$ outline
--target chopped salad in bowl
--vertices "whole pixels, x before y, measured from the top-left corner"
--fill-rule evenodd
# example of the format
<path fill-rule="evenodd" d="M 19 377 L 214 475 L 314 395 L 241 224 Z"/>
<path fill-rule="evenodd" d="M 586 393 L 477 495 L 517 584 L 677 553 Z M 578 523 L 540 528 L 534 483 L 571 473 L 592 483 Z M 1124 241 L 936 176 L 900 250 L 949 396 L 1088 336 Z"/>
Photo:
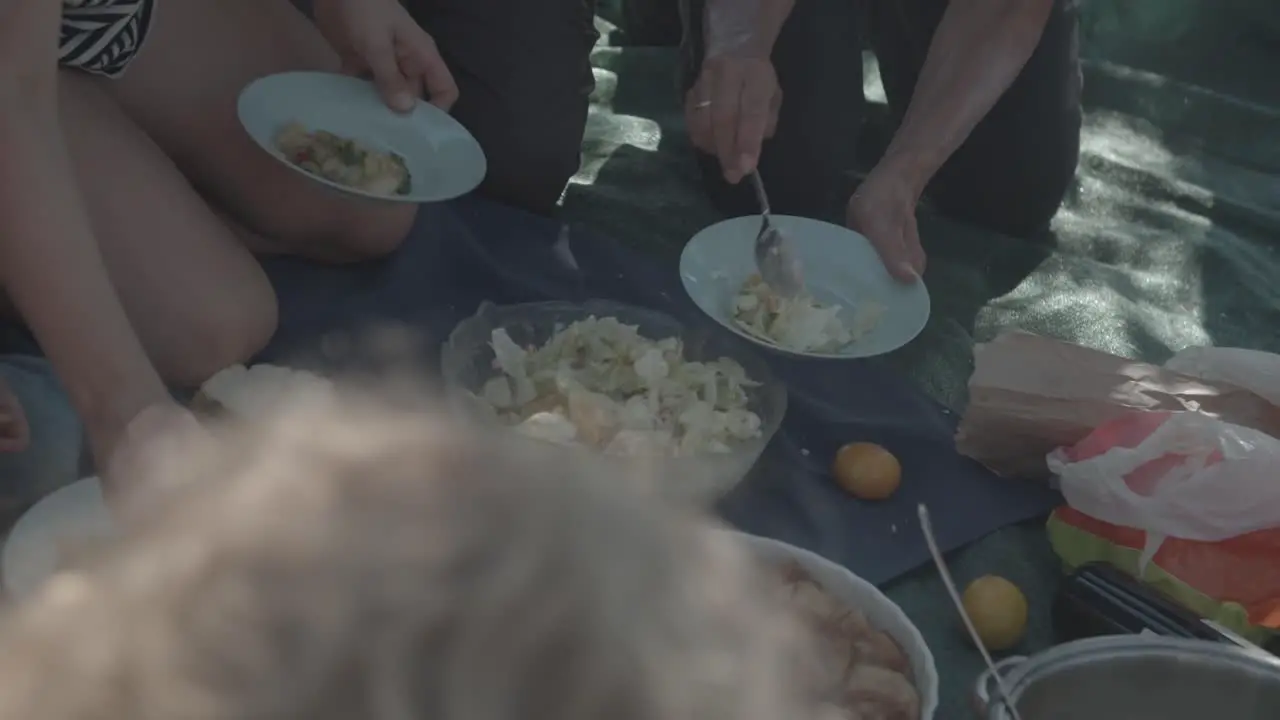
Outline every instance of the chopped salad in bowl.
<path fill-rule="evenodd" d="M 766 364 L 706 335 L 694 333 L 671 317 L 652 311 L 603 300 L 577 304 L 555 302 L 501 307 L 487 304 L 456 328 L 442 350 L 442 370 L 449 389 L 479 415 L 537 440 L 630 460 L 661 463 L 665 472 L 663 491 L 689 499 L 712 502 L 747 474 L 780 424 L 786 405 L 785 389 L 773 377 Z"/>

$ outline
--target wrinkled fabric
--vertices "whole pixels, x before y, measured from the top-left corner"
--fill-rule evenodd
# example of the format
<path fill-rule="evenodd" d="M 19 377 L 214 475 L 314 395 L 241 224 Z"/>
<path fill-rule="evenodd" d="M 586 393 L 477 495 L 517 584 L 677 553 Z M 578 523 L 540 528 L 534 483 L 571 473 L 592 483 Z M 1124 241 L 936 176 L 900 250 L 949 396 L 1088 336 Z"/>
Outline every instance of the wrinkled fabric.
<path fill-rule="evenodd" d="M 875 362 L 834 363 L 770 356 L 772 372 L 788 389 L 787 409 L 779 430 L 750 475 L 717 508 L 723 517 L 742 530 L 782 540 L 829 557 L 874 583 L 885 583 L 927 562 L 929 553 L 917 528 L 916 509 L 921 502 L 933 508 L 939 543 L 945 550 L 957 549 L 999 528 L 1044 515 L 1061 501 L 1059 495 L 1035 483 L 1009 483 L 954 450 L 956 417 L 889 366 Z M 692 344 L 703 331 L 722 338 L 727 352 L 759 354 L 759 348 L 706 319 L 683 290 L 675 266 L 583 227 L 565 225 L 476 198 L 468 198 L 425 208 L 400 250 L 386 261 L 358 267 L 326 268 L 295 260 L 275 259 L 266 266 L 280 299 L 280 329 L 262 359 L 293 365 L 308 354 L 326 370 L 340 370 L 348 361 L 325 349 L 362 344 L 336 340 L 347 331 L 392 323 L 406 326 L 429 361 L 455 326 L 484 302 L 581 301 L 598 297 L 666 313 L 685 324 Z M 866 504 L 849 496 L 831 480 L 829 469 L 839 446 L 857 441 L 878 443 L 901 459 L 902 488 L 886 501 Z"/>

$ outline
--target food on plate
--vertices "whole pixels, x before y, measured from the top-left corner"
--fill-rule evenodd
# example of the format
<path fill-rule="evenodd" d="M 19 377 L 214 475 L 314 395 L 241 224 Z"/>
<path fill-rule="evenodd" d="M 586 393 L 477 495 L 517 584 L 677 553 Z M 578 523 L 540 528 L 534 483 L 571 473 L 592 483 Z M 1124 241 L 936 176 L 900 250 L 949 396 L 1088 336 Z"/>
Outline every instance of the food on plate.
<path fill-rule="evenodd" d="M 777 293 L 757 274 L 752 274 L 733 299 L 732 318 L 735 325 L 752 336 L 784 349 L 800 352 L 831 352 L 847 345 L 874 329 L 884 308 L 877 304 L 867 303 L 854 310 L 853 327 L 848 326 L 841 317 L 842 307 L 823 304 L 805 292 L 786 298 Z"/>
<path fill-rule="evenodd" d="M 831 469 L 838 484 L 849 493 L 863 500 L 883 500 L 889 498 L 899 487 L 901 480 L 901 465 L 893 454 L 883 447 L 873 443 L 855 442 L 841 447 L 837 453 Z"/>
<path fill-rule="evenodd" d="M 684 456 L 702 453 L 728 453 L 736 442 L 761 437 L 761 418 L 749 408 L 749 390 L 756 386 L 741 365 L 726 357 L 708 362 L 687 360 L 681 340 L 674 337 L 656 340 L 643 336 L 637 327 L 610 317 L 591 317 L 565 326 L 540 346 L 522 347 L 501 327 L 490 335 L 497 374 L 486 381 L 478 396 L 500 421 L 527 435 L 559 444 L 591 447 L 615 456 Z"/>
<path fill-rule="evenodd" d="M 372 148 L 358 141 L 321 130 L 308 130 L 302 123 L 293 122 L 282 128 L 276 137 L 277 147 L 289 162 L 309 173 L 341 185 L 373 194 L 388 195 L 407 195 L 411 188 L 411 180 L 405 160 L 397 154 Z"/>
<path fill-rule="evenodd" d="M 214 413 L 224 412 L 243 419 L 257 419 L 283 402 L 310 393 L 312 398 L 328 398 L 336 391 L 330 380 L 309 371 L 268 364 L 258 364 L 253 366 L 235 365 L 222 370 L 204 383 L 193 402 L 195 409 Z"/>
<path fill-rule="evenodd" d="M 783 568 L 781 588 L 784 601 L 813 632 L 818 642 L 818 653 L 805 679 L 825 706 L 839 711 L 831 713 L 834 717 L 852 720 L 919 720 L 921 701 L 913 680 L 908 656 L 890 635 L 873 627 L 862 612 L 832 596 L 800 565 L 791 563 Z"/>
<path fill-rule="evenodd" d="M 1026 598 L 1016 585 L 1001 577 L 988 575 L 978 578 L 969 584 L 962 595 L 962 603 L 966 613 L 972 621 L 980 639 L 988 650 L 997 652 L 1010 649 L 1018 644 L 1024 636 L 1028 617 L 1028 606 Z"/>

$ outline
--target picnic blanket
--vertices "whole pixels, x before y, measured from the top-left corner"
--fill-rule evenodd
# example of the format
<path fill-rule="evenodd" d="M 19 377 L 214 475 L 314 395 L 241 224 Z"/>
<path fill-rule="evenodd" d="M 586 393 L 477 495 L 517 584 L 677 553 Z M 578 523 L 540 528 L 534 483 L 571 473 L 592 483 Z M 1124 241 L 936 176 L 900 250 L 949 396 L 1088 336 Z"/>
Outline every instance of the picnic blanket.
<path fill-rule="evenodd" d="M 931 261 L 926 279 L 934 302 L 932 321 L 918 340 L 883 361 L 954 411 L 963 408 L 973 345 L 1007 329 L 1029 330 L 1147 361 L 1162 362 L 1182 347 L 1210 344 L 1280 351 L 1280 248 L 1280 87 L 1270 69 L 1280 64 L 1280 11 L 1271 0 L 1128 0 L 1124 3 L 1082 0 L 1086 119 L 1078 186 L 1054 224 L 1054 237 L 1038 245 L 1018 241 L 924 214 L 919 224 Z M 701 194 L 676 99 L 676 54 L 669 48 L 627 47 L 616 2 L 603 2 L 601 28 L 606 38 L 595 54 L 598 88 L 585 148 L 584 167 L 565 199 L 566 216 L 658 257 L 673 258 L 696 231 L 718 219 Z M 998 532 L 949 557 L 959 583 L 989 572 L 1004 575 L 1022 587 L 1032 604 L 1026 652 L 1050 644 L 1049 602 L 1061 572 L 1038 521 Z M 942 719 L 969 715 L 968 691 L 982 661 L 963 638 L 942 587 L 931 569 L 924 568 L 886 585 L 887 591 L 920 626 L 935 652 L 942 676 Z M 874 71 L 868 71 L 865 84 L 870 101 L 883 97 Z"/>
<path fill-rule="evenodd" d="M 956 417 L 897 373 L 878 363 L 820 361 L 774 357 L 773 370 L 788 387 L 789 405 L 783 425 L 751 477 L 726 498 L 720 511 L 739 528 L 811 549 L 845 565 L 872 582 L 889 581 L 929 559 L 915 512 L 919 502 L 931 506 L 940 542 L 949 549 L 967 544 L 1002 526 L 1040 515 L 1059 503 L 1057 495 L 1035 485 L 1002 480 L 953 450 Z M 584 228 L 569 226 L 470 197 L 450 204 L 424 207 L 408 242 L 392 259 L 358 268 L 327 268 L 281 258 L 266 265 L 280 297 L 281 330 L 262 358 L 292 364 L 318 363 L 333 371 L 349 358 L 326 356 L 324 338 L 391 322 L 412 328 L 429 362 L 448 333 L 484 301 L 501 303 L 606 298 L 666 312 L 700 331 L 715 332 L 747 353 L 759 350 L 702 317 L 682 289 L 674 267 Z M 903 464 L 904 484 L 890 501 L 869 504 L 852 498 L 831 481 L 828 469 L 838 447 L 852 441 L 877 442 L 896 454 Z"/>

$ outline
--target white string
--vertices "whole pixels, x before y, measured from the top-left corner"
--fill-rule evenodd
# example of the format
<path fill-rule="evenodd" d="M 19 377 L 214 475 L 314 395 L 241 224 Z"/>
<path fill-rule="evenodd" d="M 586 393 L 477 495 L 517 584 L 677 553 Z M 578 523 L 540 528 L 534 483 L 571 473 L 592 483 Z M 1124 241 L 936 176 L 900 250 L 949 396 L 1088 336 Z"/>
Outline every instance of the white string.
<path fill-rule="evenodd" d="M 1022 720 L 1001 674 L 982 641 L 971 619 L 965 610 L 960 595 L 942 556 L 933 533 L 927 507 L 921 503 L 918 507 L 918 513 L 921 526 L 927 545 L 939 573 L 950 596 L 965 626 L 994 680 L 1000 696 L 998 701 L 1006 707 L 1014 720 Z"/>

